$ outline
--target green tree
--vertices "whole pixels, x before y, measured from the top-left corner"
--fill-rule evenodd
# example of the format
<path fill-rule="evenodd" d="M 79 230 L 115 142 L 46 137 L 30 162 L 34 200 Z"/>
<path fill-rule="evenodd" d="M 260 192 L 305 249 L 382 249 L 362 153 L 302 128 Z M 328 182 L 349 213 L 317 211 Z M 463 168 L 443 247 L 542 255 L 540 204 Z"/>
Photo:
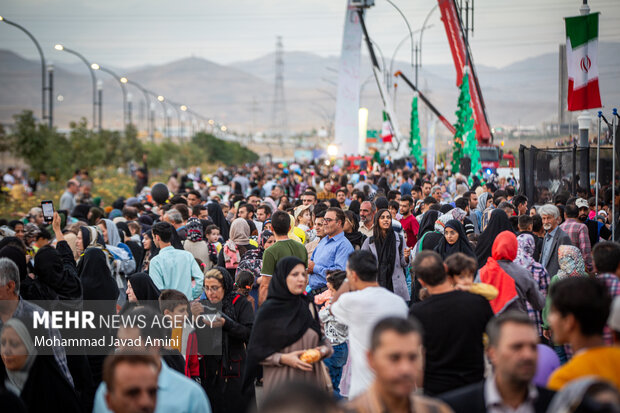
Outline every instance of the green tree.
<path fill-rule="evenodd" d="M 418 95 L 416 91 L 412 103 L 411 119 L 410 136 L 409 142 L 410 150 L 410 155 L 414 157 L 416 161 L 418 168 L 423 169 L 424 165 L 424 161 L 422 155 L 422 149 L 420 132 L 419 123 L 418 100 Z"/>
<path fill-rule="evenodd" d="M 480 155 L 477 147 L 477 143 L 473 112 L 471 106 L 471 99 L 468 76 L 468 71 L 465 69 L 462 81 L 456 114 L 458 122 L 454 125 L 456 129 L 452 168 L 453 173 L 458 172 L 461 158 L 466 157 L 470 158 L 471 162 L 471 172 L 469 178 L 470 185 L 473 181 L 473 175 L 480 175 L 481 166 L 480 161 Z M 455 163 L 454 153 L 458 150 L 458 162 Z"/>
<path fill-rule="evenodd" d="M 50 129 L 46 124 L 37 124 L 32 111 L 25 111 L 14 116 L 15 126 L 13 133 L 4 140 L 5 144 L 13 154 L 21 158 L 29 164 L 34 173 L 45 171 L 49 174 L 60 176 L 65 175 L 70 168 L 70 165 L 65 157 L 69 146 L 67 141 L 62 134 L 57 133 L 55 129 Z"/>

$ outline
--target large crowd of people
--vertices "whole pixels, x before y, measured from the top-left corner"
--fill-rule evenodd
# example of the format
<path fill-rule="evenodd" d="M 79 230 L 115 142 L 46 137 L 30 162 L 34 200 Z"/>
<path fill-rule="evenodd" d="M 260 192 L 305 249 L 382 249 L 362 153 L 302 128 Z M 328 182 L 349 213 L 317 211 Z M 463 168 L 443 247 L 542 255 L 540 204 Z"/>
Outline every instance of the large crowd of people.
<path fill-rule="evenodd" d="M 17 220 L 0 220 L 0 411 L 25 412 L 353 412 L 620 412 L 620 244 L 613 239 L 609 204 L 581 192 L 531 200 L 519 193 L 518 181 L 502 179 L 474 180 L 446 171 L 426 173 L 406 164 L 387 162 L 353 169 L 324 164 L 256 165 L 222 168 L 208 175 L 196 170 L 175 172 L 166 183 L 150 183 L 146 166 L 136 170 L 135 197 L 109 200 L 98 198 L 86 171 L 78 171 L 68 183 L 50 223 L 37 205 Z M 155 320 L 173 320 L 173 328 L 138 327 L 125 323 L 110 329 L 110 334 L 122 339 L 145 337 L 177 338 L 176 345 L 145 344 L 138 349 L 119 344 L 107 354 L 71 354 L 60 344 L 44 355 L 33 342 L 32 318 L 43 310 L 32 301 L 54 302 L 55 308 L 82 309 L 101 302 L 98 311 Z M 216 315 L 201 329 L 187 322 L 206 315 Z M 4 185 L 16 183 L 11 171 L 6 171 Z M 49 337 L 61 337 L 59 329 L 49 328 Z"/>

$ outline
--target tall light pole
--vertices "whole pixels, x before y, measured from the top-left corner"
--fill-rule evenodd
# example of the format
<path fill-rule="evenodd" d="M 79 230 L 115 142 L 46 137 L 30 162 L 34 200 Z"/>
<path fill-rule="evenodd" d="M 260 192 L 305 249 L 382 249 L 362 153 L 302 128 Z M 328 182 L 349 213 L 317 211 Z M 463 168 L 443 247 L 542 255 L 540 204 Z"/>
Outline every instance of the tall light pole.
<path fill-rule="evenodd" d="M 170 105 L 175 111 L 177 115 L 177 136 L 179 137 L 179 141 L 183 136 L 183 126 L 181 118 L 181 109 L 183 105 L 187 111 L 187 106 L 176 103 L 168 99 L 165 101 L 170 104 Z"/>
<path fill-rule="evenodd" d="M 47 88 L 48 92 L 48 100 L 49 104 L 48 109 L 48 121 L 49 121 L 48 125 L 50 129 L 53 127 L 53 100 L 54 102 L 53 93 L 53 78 L 54 68 L 52 63 L 47 65 L 48 79 L 48 84 Z"/>
<path fill-rule="evenodd" d="M 60 44 L 56 44 L 54 48 L 59 51 L 64 51 L 68 53 L 72 54 L 76 56 L 85 63 L 89 70 L 91 77 L 92 82 L 93 100 L 93 106 L 92 127 L 94 131 L 96 124 L 97 91 L 97 81 L 95 73 L 87 59 L 82 55 L 74 50 L 67 48 Z"/>
<path fill-rule="evenodd" d="M 181 136 L 185 135 L 184 134 L 184 116 L 182 113 L 180 118 L 181 122 Z M 178 106 L 182 112 L 187 112 L 188 109 L 189 108 L 185 105 Z M 193 134 L 193 133 L 191 133 L 189 137 L 190 140 Z M 190 123 L 191 125 L 191 120 Z"/>
<path fill-rule="evenodd" d="M 393 76 L 393 64 L 398 51 L 402 45 L 403 45 L 406 40 L 410 39 L 410 35 L 406 35 L 397 46 L 394 51 L 390 62 L 390 72 Z M 423 32 L 424 29 L 432 27 L 434 25 L 429 25 L 417 30 L 412 33 L 414 34 L 419 32 Z M 418 65 L 414 65 L 415 69 L 416 87 L 417 85 Z M 420 49 L 421 51 L 421 44 L 422 43 L 418 42 Z M 420 61 L 419 59 L 418 64 Z"/>
<path fill-rule="evenodd" d="M 157 101 L 161 103 L 163 109 L 164 115 L 164 136 L 169 137 L 169 131 L 167 126 L 168 124 L 168 116 L 165 103 L 165 97 L 148 90 L 146 90 L 147 93 L 155 97 Z"/>
<path fill-rule="evenodd" d="M 419 58 L 418 63 L 421 68 L 422 62 L 422 45 L 424 30 L 432 26 L 427 26 L 427 24 L 428 20 L 434 11 L 438 8 L 438 4 L 435 4 L 435 5 L 428 13 L 423 23 L 419 39 Z M 417 83 L 416 86 L 417 88 Z"/>
<path fill-rule="evenodd" d="M 102 129 L 103 104 L 103 82 L 100 80 L 97 81 L 98 104 L 98 132 L 101 133 Z"/>
<path fill-rule="evenodd" d="M 96 63 L 92 63 L 91 68 L 95 70 L 100 70 L 109 74 L 114 77 L 121 87 L 123 99 L 123 128 L 125 128 L 128 123 L 127 110 L 127 93 L 125 84 L 127 79 L 119 76 L 112 71 L 108 69 L 103 67 Z M 124 83 L 122 79 L 126 79 Z"/>
<path fill-rule="evenodd" d="M 41 62 L 42 78 L 42 107 L 41 116 L 42 120 L 48 119 L 50 129 L 52 126 L 52 118 L 46 115 L 46 97 L 45 97 L 47 88 L 46 87 L 46 75 L 47 69 L 46 64 L 45 57 L 39 43 L 33 35 L 26 29 L 22 26 L 12 21 L 8 20 L 2 16 L 0 16 L 0 22 L 3 22 L 19 29 L 23 32 L 32 40 L 36 47 L 40 57 Z"/>
<path fill-rule="evenodd" d="M 411 45 L 411 62 L 412 68 L 414 65 L 414 41 L 413 32 L 407 18 L 406 17 L 402 11 L 390 0 L 386 0 L 392 7 L 396 9 L 399 14 L 401 15 L 405 22 L 407 26 L 410 35 Z M 416 81 L 417 83 L 417 78 Z"/>
<path fill-rule="evenodd" d="M 153 121 L 150 114 L 150 100 L 148 91 L 138 83 L 125 77 L 121 78 L 121 82 L 133 85 L 142 92 L 145 99 L 146 128 L 147 134 L 153 142 L 154 139 L 154 129 L 152 123 Z"/>

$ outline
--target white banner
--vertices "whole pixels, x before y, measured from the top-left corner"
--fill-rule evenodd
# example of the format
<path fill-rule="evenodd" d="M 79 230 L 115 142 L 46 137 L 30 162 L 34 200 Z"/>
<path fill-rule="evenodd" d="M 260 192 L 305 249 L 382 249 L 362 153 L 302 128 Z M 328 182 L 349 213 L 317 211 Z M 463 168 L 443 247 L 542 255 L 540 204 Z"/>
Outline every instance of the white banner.
<path fill-rule="evenodd" d="M 335 141 L 339 148 L 339 155 L 358 154 L 358 131 L 359 125 L 358 114 L 360 99 L 360 72 L 362 31 L 356 7 L 351 6 L 351 0 L 348 0 L 339 69 L 335 122 Z"/>

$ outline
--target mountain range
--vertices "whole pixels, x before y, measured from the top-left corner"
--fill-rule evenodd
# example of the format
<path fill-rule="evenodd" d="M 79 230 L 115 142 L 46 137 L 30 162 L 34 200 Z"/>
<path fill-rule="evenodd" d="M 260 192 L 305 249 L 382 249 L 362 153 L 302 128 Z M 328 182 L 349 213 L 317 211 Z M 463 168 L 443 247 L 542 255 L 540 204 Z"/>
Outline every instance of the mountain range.
<path fill-rule="evenodd" d="M 242 133 L 265 131 L 271 129 L 275 72 L 275 54 L 269 54 L 257 59 L 224 65 L 198 57 L 190 57 L 159 65 L 146 65 L 131 69 L 113 68 L 116 73 L 138 82 L 146 88 L 174 102 L 186 105 L 199 114 L 227 125 L 230 130 Z M 516 62 L 500 68 L 478 65 L 476 69 L 491 125 L 526 125 L 539 126 L 544 122 L 557 122 L 558 76 L 558 53 L 549 53 Z M 289 131 L 300 131 L 323 127 L 328 129 L 333 119 L 339 58 L 334 56 L 326 57 L 304 52 L 284 52 L 284 90 Z M 0 123 L 11 123 L 13 115 L 28 107 L 39 116 L 41 101 L 41 67 L 39 61 L 26 59 L 9 50 L 0 50 Z M 54 122 L 62 130 L 71 122 L 85 116 L 90 123 L 92 116 L 92 86 L 90 77 L 83 64 L 56 64 L 54 75 Z M 453 65 L 423 65 L 418 75 L 421 88 L 432 102 L 450 121 L 454 121 L 458 92 Z M 601 43 L 599 47 L 599 65 L 601 92 L 604 106 L 610 110 L 620 102 L 620 43 Z M 97 72 L 97 78 L 103 81 L 103 125 L 107 128 L 120 128 L 122 124 L 122 96 L 118 82 L 106 73 Z M 362 55 L 362 105 L 370 109 L 369 128 L 381 128 L 381 101 L 372 75 L 369 56 Z M 396 109 L 403 132 L 407 134 L 413 93 L 403 82 L 399 82 L 396 94 Z M 138 89 L 128 86 L 134 108 L 133 118 L 140 128 L 144 128 L 144 97 Z M 394 61 L 393 71 L 402 70 L 410 79 L 414 78 L 412 67 L 408 62 Z M 164 126 L 162 104 L 155 105 L 157 128 Z M 171 125 L 176 129 L 176 113 L 172 112 Z M 426 111 L 422 109 L 423 125 Z M 389 69 L 391 62 L 384 62 Z"/>

